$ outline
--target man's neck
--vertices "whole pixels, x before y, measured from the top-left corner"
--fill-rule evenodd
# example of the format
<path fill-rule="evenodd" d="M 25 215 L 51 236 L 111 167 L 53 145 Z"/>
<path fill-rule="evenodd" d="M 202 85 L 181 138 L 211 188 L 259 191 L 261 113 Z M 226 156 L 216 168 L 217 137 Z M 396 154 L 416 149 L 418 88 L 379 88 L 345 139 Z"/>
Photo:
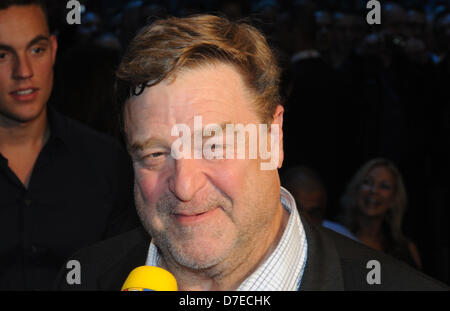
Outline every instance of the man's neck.
<path fill-rule="evenodd" d="M 44 110 L 35 118 L 27 122 L 19 122 L 8 118 L 0 114 L 0 152 L 5 152 L 6 154 L 8 150 L 21 149 L 26 148 L 24 149 L 42 147 L 45 143 L 49 136 L 49 129 L 47 119 L 47 111 L 45 107 Z"/>
<path fill-rule="evenodd" d="M 49 138 L 50 132 L 47 120 L 47 113 L 45 108 L 38 117 L 28 122 L 19 122 L 8 119 L 0 115 L 0 153 L 8 159 L 8 165 L 25 187 L 28 188 L 30 181 L 33 169 L 39 154 Z"/>

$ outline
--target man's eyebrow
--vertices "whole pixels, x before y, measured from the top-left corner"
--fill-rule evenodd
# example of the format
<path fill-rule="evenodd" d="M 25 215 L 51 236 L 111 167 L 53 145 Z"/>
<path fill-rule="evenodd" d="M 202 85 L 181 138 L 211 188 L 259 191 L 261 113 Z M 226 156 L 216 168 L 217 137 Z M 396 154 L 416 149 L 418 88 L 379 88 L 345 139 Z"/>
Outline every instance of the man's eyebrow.
<path fill-rule="evenodd" d="M 142 151 L 145 149 L 150 148 L 156 146 L 163 146 L 167 145 L 167 143 L 164 139 L 156 137 L 153 137 L 149 138 L 144 141 L 136 141 L 131 144 L 130 149 L 130 153 L 134 153 L 138 151 Z"/>
<path fill-rule="evenodd" d="M 34 38 L 27 44 L 27 48 L 31 47 L 32 46 L 41 41 L 47 41 L 47 42 L 51 39 L 47 36 L 41 35 L 39 35 Z M 14 52 L 14 48 L 12 46 L 0 43 L 0 48 L 1 50 L 5 50 L 10 52 Z"/>
<path fill-rule="evenodd" d="M 167 146 L 167 141 L 161 138 L 157 137 L 152 137 L 142 141 L 136 141 L 131 144 L 129 148 L 131 153 L 134 153 L 138 151 L 142 151 L 149 148 L 156 146 Z M 226 129 L 227 124 L 231 124 L 231 122 L 230 121 L 226 121 L 218 124 L 214 124 L 214 125 L 218 125 L 224 132 Z M 201 128 L 201 133 L 204 140 L 210 136 L 205 136 L 204 137 L 203 132 L 205 128 Z M 217 127 L 212 127 L 213 130 Z M 194 133 L 190 135 L 193 137 Z"/>
<path fill-rule="evenodd" d="M 228 124 L 232 125 L 231 121 L 223 121 L 225 122 L 209 124 L 200 130 L 203 138 L 203 140 L 211 136 L 207 136 L 203 135 L 205 129 L 208 128 L 212 131 L 214 131 L 218 128 L 222 129 L 222 133 L 226 131 L 226 127 Z M 197 132 L 194 132 L 193 135 L 198 134 L 198 130 Z"/>
<path fill-rule="evenodd" d="M 14 52 L 13 48 L 10 46 L 3 44 L 0 43 L 0 50 L 4 50 L 10 52 Z"/>
<path fill-rule="evenodd" d="M 30 47 L 36 44 L 41 41 L 47 41 L 47 42 L 51 39 L 47 36 L 41 35 L 39 35 L 37 36 L 28 43 L 27 47 Z"/>

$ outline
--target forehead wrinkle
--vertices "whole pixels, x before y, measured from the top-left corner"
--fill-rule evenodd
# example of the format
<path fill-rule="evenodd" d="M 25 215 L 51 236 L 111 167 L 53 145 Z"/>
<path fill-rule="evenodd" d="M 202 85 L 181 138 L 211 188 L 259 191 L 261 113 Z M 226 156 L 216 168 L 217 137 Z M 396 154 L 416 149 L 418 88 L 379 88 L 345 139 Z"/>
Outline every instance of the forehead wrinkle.
<path fill-rule="evenodd" d="M 163 91 L 162 94 L 169 104 L 169 109 L 174 109 L 181 107 L 209 106 L 214 105 L 219 108 L 220 106 L 222 112 L 227 112 L 230 108 L 235 107 L 234 102 L 243 102 L 248 105 L 247 101 L 252 101 L 253 97 L 251 93 L 245 85 L 240 73 L 235 70 L 231 65 L 223 64 L 216 64 L 214 65 L 201 67 L 191 70 L 184 71 L 177 74 L 177 78 L 173 81 L 163 81 L 159 84 L 150 88 L 153 89 Z M 227 79 L 221 78 L 221 73 L 227 73 Z M 212 80 L 210 76 L 213 72 Z"/>
<path fill-rule="evenodd" d="M 226 125 L 228 124 L 232 124 L 232 122 L 230 121 L 222 121 L 224 122 L 216 123 L 210 123 L 205 126 L 203 126 L 200 133 L 203 139 L 205 139 L 210 137 L 212 136 L 207 136 L 203 134 L 206 128 L 211 128 L 211 125 L 214 125 L 211 130 L 215 132 L 216 127 L 218 125 L 222 132 L 222 136 L 226 131 Z M 194 131 L 191 136 L 194 136 L 199 134 L 198 131 Z M 215 133 L 214 133 L 214 135 L 218 135 Z"/>
<path fill-rule="evenodd" d="M 186 90 L 196 90 L 207 91 L 205 92 L 200 92 L 203 100 L 217 101 L 218 97 L 217 91 L 221 95 L 225 95 L 223 98 L 232 99 L 236 100 L 236 96 L 241 100 L 247 99 L 253 94 L 248 88 L 245 83 L 242 76 L 232 65 L 223 63 L 204 65 L 194 69 L 184 71 L 179 74 L 176 81 L 172 85 L 180 81 L 182 84 L 185 80 L 188 83 L 184 85 Z M 206 72 L 213 72 L 215 77 L 212 79 L 207 80 L 207 85 L 202 84 L 203 74 Z M 196 76 L 202 85 L 196 83 L 192 83 L 191 77 Z M 228 75 L 227 79 L 220 78 L 224 75 Z M 230 88 L 235 92 L 229 92 Z M 231 72 L 231 76 L 226 74 Z"/>

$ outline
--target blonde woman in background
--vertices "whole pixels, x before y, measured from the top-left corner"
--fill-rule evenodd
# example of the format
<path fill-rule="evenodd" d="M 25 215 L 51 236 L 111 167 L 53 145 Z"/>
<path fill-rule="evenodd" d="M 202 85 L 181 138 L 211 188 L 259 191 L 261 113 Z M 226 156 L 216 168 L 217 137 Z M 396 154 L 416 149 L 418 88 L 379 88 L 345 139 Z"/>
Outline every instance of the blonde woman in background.
<path fill-rule="evenodd" d="M 407 203 L 407 196 L 402 176 L 396 166 L 388 159 L 378 158 L 369 161 L 359 169 L 350 182 L 342 199 L 343 209 L 343 222 L 360 241 L 368 246 L 391 255 L 407 263 L 416 268 L 421 269 L 421 261 L 416 245 L 404 236 L 402 230 L 402 222 Z"/>

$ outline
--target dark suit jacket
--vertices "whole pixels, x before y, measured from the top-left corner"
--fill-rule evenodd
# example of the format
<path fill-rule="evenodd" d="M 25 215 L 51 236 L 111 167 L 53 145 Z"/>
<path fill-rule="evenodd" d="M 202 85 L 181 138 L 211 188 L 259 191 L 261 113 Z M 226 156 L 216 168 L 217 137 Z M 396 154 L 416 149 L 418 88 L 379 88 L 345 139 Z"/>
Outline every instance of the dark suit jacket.
<path fill-rule="evenodd" d="M 330 230 L 313 226 L 303 219 L 308 245 L 307 261 L 301 284 L 300 290 L 329 290 L 333 291 L 348 290 L 448 290 L 447 286 L 395 259 L 380 252 L 374 250 Z M 56 286 L 58 290 L 120 290 L 123 283 L 128 275 L 134 268 L 145 264 L 151 237 L 141 228 L 140 228 L 99 243 L 79 252 L 71 258 L 79 261 L 81 268 L 81 285 L 69 285 L 66 281 L 66 275 L 69 270 L 64 267 L 60 273 Z M 367 274 L 372 270 L 366 268 L 367 262 L 374 259 L 380 261 L 381 275 L 381 284 L 368 285 L 367 280 Z"/>

